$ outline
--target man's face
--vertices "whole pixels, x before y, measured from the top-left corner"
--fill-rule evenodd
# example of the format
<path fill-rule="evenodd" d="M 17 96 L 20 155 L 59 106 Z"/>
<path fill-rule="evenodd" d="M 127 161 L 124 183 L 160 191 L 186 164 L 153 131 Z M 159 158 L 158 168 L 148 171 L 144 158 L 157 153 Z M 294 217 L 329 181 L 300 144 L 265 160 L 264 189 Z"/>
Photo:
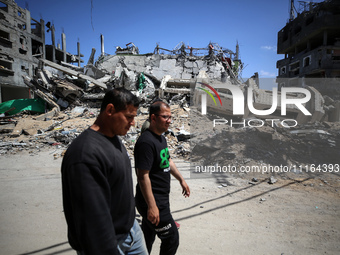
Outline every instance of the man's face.
<path fill-rule="evenodd" d="M 170 108 L 168 108 L 162 105 L 161 110 L 158 114 L 155 114 L 155 118 L 156 125 L 155 125 L 157 129 L 160 133 L 162 133 L 168 130 L 169 127 L 172 119 L 171 118 L 171 112 Z"/>
<path fill-rule="evenodd" d="M 132 105 L 127 105 L 126 109 L 118 112 L 115 112 L 112 116 L 111 120 L 112 127 L 111 129 L 114 135 L 126 135 L 126 134 L 130 128 L 132 126 L 135 124 L 134 119 L 136 117 L 137 113 L 137 108 Z"/>

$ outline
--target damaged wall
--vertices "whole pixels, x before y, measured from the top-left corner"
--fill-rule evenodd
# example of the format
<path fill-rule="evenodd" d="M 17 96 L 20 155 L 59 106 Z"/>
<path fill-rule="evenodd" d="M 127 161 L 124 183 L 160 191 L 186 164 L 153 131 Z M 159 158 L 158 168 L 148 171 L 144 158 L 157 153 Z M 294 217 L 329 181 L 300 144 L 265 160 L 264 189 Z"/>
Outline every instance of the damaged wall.
<path fill-rule="evenodd" d="M 55 30 L 54 25 L 47 21 L 46 26 L 51 32 L 52 45 L 45 45 L 45 23 L 43 19 L 37 20 L 33 19 L 29 11 L 20 7 L 12 0 L 1 0 L 0 3 L 0 68 L 0 103 L 8 100 L 24 98 L 30 98 L 29 90 L 25 84 L 21 76 L 28 76 L 33 77 L 41 59 L 47 59 L 55 62 L 67 64 L 72 63 L 78 63 L 78 68 L 83 61 L 81 58 L 84 55 L 80 54 L 80 45 L 78 41 L 77 45 L 78 51 L 76 55 L 66 52 L 66 36 L 63 32 L 61 36 L 62 42 L 62 48 L 55 46 Z"/>
<path fill-rule="evenodd" d="M 32 77 L 35 67 L 37 67 L 38 61 L 36 57 L 44 57 L 43 50 L 45 46 L 45 41 L 44 20 L 39 21 L 32 19 L 29 11 L 18 6 L 14 1 L 3 0 L 1 1 L 0 16 L 0 43 L 1 47 L 0 56 L 0 89 L 2 89 L 2 97 L 0 98 L 0 102 L 16 98 L 29 97 L 28 90 L 22 78 L 22 75 L 28 75 Z M 16 93 L 13 93 L 13 88 L 15 88 Z"/>
<path fill-rule="evenodd" d="M 189 79 L 196 78 L 200 71 L 205 71 L 210 79 L 217 80 L 221 80 L 225 70 L 221 62 L 212 59 L 207 56 L 203 57 L 197 56 L 186 56 L 154 54 L 149 56 L 141 55 L 127 55 L 123 56 L 119 55 L 115 55 L 109 56 L 96 63 L 97 68 L 103 70 L 109 73 L 113 73 L 118 79 L 125 68 L 131 71 L 138 72 L 138 73 L 143 72 L 154 77 L 160 81 L 165 75 L 169 75 L 175 79 Z"/>

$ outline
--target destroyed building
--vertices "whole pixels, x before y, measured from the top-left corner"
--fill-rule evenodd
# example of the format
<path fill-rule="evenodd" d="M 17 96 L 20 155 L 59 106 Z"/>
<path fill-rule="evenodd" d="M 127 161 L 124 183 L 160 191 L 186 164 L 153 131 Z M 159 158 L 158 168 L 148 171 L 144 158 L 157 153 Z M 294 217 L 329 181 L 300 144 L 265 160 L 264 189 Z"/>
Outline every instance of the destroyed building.
<path fill-rule="evenodd" d="M 284 54 L 284 59 L 277 61 L 278 74 L 277 81 L 280 87 L 300 87 L 306 84 L 315 87 L 324 95 L 333 96 L 340 95 L 340 84 L 339 80 L 340 76 L 340 2 L 337 0 L 328 0 L 318 3 L 303 1 L 298 1 L 300 6 L 297 11 L 293 0 L 290 0 L 290 17 L 288 23 L 278 32 L 277 51 L 278 54 Z M 327 79 L 326 83 L 323 78 Z"/>
<path fill-rule="evenodd" d="M 73 63 L 77 63 L 79 67 L 83 60 L 81 60 L 80 47 L 78 42 L 78 53 L 74 55 L 66 51 L 66 36 L 63 32 L 61 36 L 62 46 L 55 44 L 55 30 L 54 25 L 41 19 L 37 20 L 31 17 L 30 11 L 19 6 L 13 0 L 1 0 L 0 3 L 0 92 L 0 103 L 13 99 L 26 98 L 31 98 L 33 95 L 29 93 L 29 90 L 24 82 L 22 76 L 25 75 L 32 77 L 36 74 L 36 70 L 39 64 L 39 59 L 46 59 L 55 62 L 63 62 L 67 64 Z M 46 33 L 51 33 L 52 45 L 46 45 L 45 42 Z"/>
<path fill-rule="evenodd" d="M 30 59 L 24 61 L 32 64 L 27 73 L 14 68 L 12 72 L 20 83 L 12 85 L 33 93 L 35 98 L 43 99 L 41 115 L 13 115 L 10 111 L 2 112 L 0 133 L 2 137 L 8 138 L 12 141 L 0 143 L 4 147 L 3 154 L 15 146 L 35 146 L 42 148 L 37 143 L 56 146 L 67 146 L 96 116 L 99 104 L 106 90 L 117 87 L 124 87 L 130 90 L 140 98 L 142 102 L 137 119 L 137 126 L 123 139 L 127 146 L 131 150 L 143 124 L 147 117 L 147 107 L 154 98 L 159 97 L 171 104 L 174 116 L 173 129 L 167 134 L 170 148 L 176 154 L 188 156 L 191 149 L 188 140 L 193 140 L 191 135 L 195 135 L 197 143 L 211 131 L 213 124 L 208 121 L 210 117 L 222 118 L 226 115 L 233 116 L 234 98 L 227 85 L 237 86 L 240 90 L 245 102 L 249 91 L 253 91 L 251 98 L 254 109 L 263 110 L 271 108 L 274 100 L 274 91 L 260 89 L 257 73 L 244 83 L 241 78 L 243 64 L 239 57 L 239 47 L 237 42 L 235 51 L 222 47 L 218 43 L 210 42 L 205 47 L 197 48 L 180 43 L 172 49 L 166 49 L 157 44 L 153 53 L 140 53 L 138 47 L 131 42 L 122 47 L 116 47 L 115 56 L 104 52 L 104 36 L 101 34 L 101 55 L 94 62 L 95 48 L 93 50 L 86 66 L 80 68 L 82 54 L 78 52 L 77 56 L 67 53 L 66 48 L 65 35 L 63 35 L 63 48 L 54 46 L 54 37 L 53 26 L 45 24 L 52 34 L 52 46 L 45 45 L 41 38 L 42 52 L 34 54 L 30 45 Z M 287 106 L 287 118 L 296 119 L 301 126 L 309 122 L 319 122 L 340 121 L 340 101 L 327 97 L 311 86 L 304 86 L 311 94 L 311 99 L 305 106 L 312 115 L 306 118 L 297 107 Z M 12 30 L 3 17 L 0 24 L 7 24 L 1 28 L 1 37 L 8 35 L 14 43 L 6 43 L 13 46 L 1 51 L 1 60 L 6 54 L 13 58 L 13 63 L 23 61 L 17 54 L 14 42 L 21 41 L 12 39 L 18 34 L 27 34 L 16 29 Z M 213 87 L 218 85 L 217 91 L 221 99 L 221 104 L 216 104 L 214 97 L 206 97 L 210 116 L 202 116 L 198 110 L 202 103 L 202 94 L 206 93 L 202 88 L 202 84 L 209 84 Z M 267 118 L 280 119 L 280 101 L 278 101 L 278 109 L 269 116 L 252 115 L 245 106 L 244 114 L 238 117 L 244 120 Z M 15 5 L 13 1 L 0 0 L 1 3 L 7 3 L 1 11 L 6 12 Z M 298 98 L 302 95 L 289 93 L 288 98 Z M 1 76 L 1 86 L 5 87 L 3 77 L 11 78 L 11 76 Z M 41 19 L 41 30 L 44 31 L 44 23 Z M 281 91 L 277 90 L 277 95 L 280 100 Z M 200 123 L 210 123 L 200 127 Z M 78 67 L 70 64 L 77 63 Z M 84 118 L 89 121 L 83 123 Z"/>
<path fill-rule="evenodd" d="M 273 118 L 282 119 L 280 112 L 280 106 L 281 88 L 286 87 L 302 87 L 308 90 L 311 95 L 311 99 L 305 106 L 312 115 L 308 117 L 304 116 L 294 105 L 288 105 L 286 117 L 294 119 L 300 124 L 311 122 L 324 121 L 329 121 L 336 122 L 340 120 L 340 41 L 340 1 L 328 0 L 321 3 L 310 3 L 299 1 L 302 8 L 297 12 L 298 16 L 294 16 L 294 0 L 291 0 L 291 15 L 290 20 L 283 29 L 278 32 L 278 54 L 285 54 L 285 58 L 277 62 L 277 67 L 279 70 L 279 74 L 276 79 L 278 84 L 278 96 L 279 100 L 277 110 L 269 116 L 262 116 L 249 114 L 249 110 L 246 106 L 243 115 L 238 116 L 244 119 L 252 117 L 263 119 L 268 118 Z M 252 104 L 256 110 L 260 110 L 271 109 L 275 92 L 261 89 L 256 75 L 246 82 L 239 85 L 243 92 L 244 98 L 246 98 L 249 90 L 253 90 L 252 97 Z M 214 85 L 219 87 L 217 91 L 221 97 L 221 105 L 217 104 L 213 98 L 207 97 L 207 104 L 208 108 L 216 113 L 222 114 L 223 113 L 232 116 L 233 111 L 234 95 L 227 89 L 221 88 L 220 81 L 216 80 L 199 79 L 204 80 L 214 87 Z M 201 96 L 206 93 L 196 89 L 193 100 L 197 106 L 201 106 Z M 288 97 L 297 98 L 302 95 L 298 93 L 290 93 Z M 200 84 L 196 84 L 196 88 L 200 88 Z"/>
<path fill-rule="evenodd" d="M 237 43 L 235 53 L 231 50 L 222 47 L 217 43 L 209 43 L 207 47 L 203 48 L 196 48 L 188 46 L 181 42 L 172 50 L 161 48 L 158 44 L 153 53 L 143 54 L 136 54 L 138 48 L 132 43 L 127 44 L 126 48 L 117 47 L 116 55 L 106 55 L 102 52 L 101 56 L 94 64 L 95 68 L 107 74 L 113 74 L 114 82 L 114 86 L 123 86 L 131 90 L 142 89 L 135 86 L 138 80 L 142 75 L 146 82 L 146 86 L 152 89 L 159 90 L 160 95 L 164 97 L 164 93 L 170 93 L 175 94 L 177 93 L 190 94 L 190 83 L 195 82 L 200 73 L 204 72 L 208 79 L 224 81 L 229 80 L 233 83 L 237 81 L 242 70 L 242 63 L 239 57 L 239 48 Z M 86 74 L 90 75 L 95 73 L 91 69 L 87 69 Z M 103 78 L 102 73 L 94 78 Z"/>

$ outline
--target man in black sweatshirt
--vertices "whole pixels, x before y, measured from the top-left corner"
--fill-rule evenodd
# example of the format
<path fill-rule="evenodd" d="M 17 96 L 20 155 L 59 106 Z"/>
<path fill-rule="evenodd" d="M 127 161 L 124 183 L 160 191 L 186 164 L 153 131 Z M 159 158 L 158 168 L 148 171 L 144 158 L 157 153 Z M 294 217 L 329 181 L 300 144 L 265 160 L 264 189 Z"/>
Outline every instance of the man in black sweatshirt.
<path fill-rule="evenodd" d="M 117 136 L 125 135 L 134 122 L 139 102 L 137 97 L 127 90 L 120 88 L 106 92 L 101 106 L 100 113 L 93 125 L 86 130 L 75 139 L 68 149 L 64 157 L 61 170 L 64 212 L 68 227 L 68 239 L 71 246 L 79 255 L 140 254 L 144 255 L 148 254 L 145 245 L 143 234 L 135 218 L 135 206 L 133 193 L 132 174 L 130 160 L 126 149 Z"/>

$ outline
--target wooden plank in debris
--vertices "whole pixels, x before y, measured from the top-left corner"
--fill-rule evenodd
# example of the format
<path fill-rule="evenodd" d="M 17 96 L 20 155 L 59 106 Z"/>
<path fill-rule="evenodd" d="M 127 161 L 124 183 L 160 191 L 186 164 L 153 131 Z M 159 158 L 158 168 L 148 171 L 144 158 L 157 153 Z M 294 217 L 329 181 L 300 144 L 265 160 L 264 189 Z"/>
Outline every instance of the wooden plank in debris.
<path fill-rule="evenodd" d="M 41 60 L 44 64 L 54 68 L 68 74 L 84 79 L 88 80 L 94 84 L 94 85 L 107 89 L 107 88 L 106 84 L 96 80 L 91 77 L 88 76 L 71 69 L 60 65 L 45 59 L 41 59 L 40 62 Z"/>

